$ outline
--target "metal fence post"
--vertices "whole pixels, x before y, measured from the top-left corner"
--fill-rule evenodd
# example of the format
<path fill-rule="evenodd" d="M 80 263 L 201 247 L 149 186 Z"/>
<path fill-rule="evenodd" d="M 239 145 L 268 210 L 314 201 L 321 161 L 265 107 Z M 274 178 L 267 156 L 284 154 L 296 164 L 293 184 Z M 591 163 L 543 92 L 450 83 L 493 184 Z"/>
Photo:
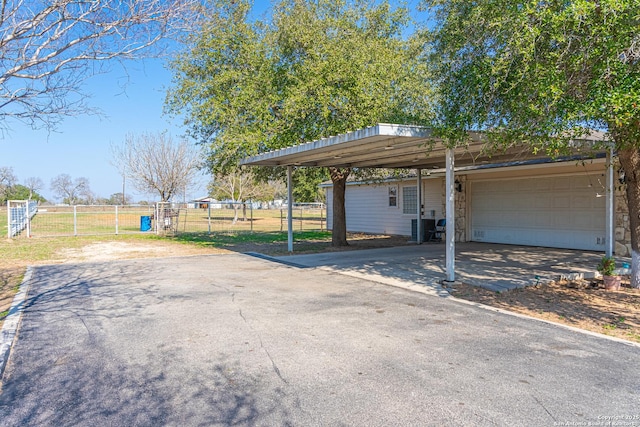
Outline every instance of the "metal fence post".
<path fill-rule="evenodd" d="M 74 236 L 77 236 L 77 205 L 74 205 L 73 208 L 73 214 L 74 232 Z"/>
<path fill-rule="evenodd" d="M 115 234 L 118 235 L 118 219 L 119 221 L 118 212 L 118 205 L 115 205 Z"/>
<path fill-rule="evenodd" d="M 208 201 L 208 233 L 211 234 L 211 201 Z"/>
<path fill-rule="evenodd" d="M 188 205 L 188 204 L 185 203 L 184 212 L 185 212 L 184 217 L 184 227 L 183 231 L 186 232 L 187 224 Z M 178 225 L 176 228 L 176 233 L 179 232 L 179 222 Z M 180 212 L 180 206 L 178 209 L 178 212 Z"/>
<path fill-rule="evenodd" d="M 251 200 L 250 203 L 250 231 L 253 232 L 253 204 Z"/>
<path fill-rule="evenodd" d="M 8 220 L 7 227 L 8 239 L 11 239 L 12 235 L 11 234 L 11 209 L 10 207 L 11 203 L 8 199 L 7 204 L 7 222 Z"/>
<path fill-rule="evenodd" d="M 160 217 L 160 203 L 157 203 L 156 202 L 154 210 L 155 208 L 156 227 L 156 234 L 159 235 L 160 233 L 160 228 L 159 224 L 161 220 Z"/>
<path fill-rule="evenodd" d="M 31 228 L 30 207 L 29 201 L 27 201 L 26 204 L 26 223 L 27 237 L 30 238 L 31 236 Z"/>

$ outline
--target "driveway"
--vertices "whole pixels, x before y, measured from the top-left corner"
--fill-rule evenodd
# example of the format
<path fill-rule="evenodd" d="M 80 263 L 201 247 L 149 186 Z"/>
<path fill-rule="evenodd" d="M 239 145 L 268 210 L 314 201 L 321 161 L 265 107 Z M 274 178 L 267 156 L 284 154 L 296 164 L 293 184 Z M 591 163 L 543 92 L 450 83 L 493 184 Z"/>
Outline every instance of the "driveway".
<path fill-rule="evenodd" d="M 495 312 L 448 298 L 439 298 L 317 268 L 298 268 L 238 254 L 37 267 L 34 271 L 21 327 L 3 378 L 0 411 L 2 426 L 105 426 L 169 426 L 251 425 L 278 426 L 373 425 L 553 425 L 557 423 L 597 423 L 612 420 L 640 426 L 640 348 L 532 320 Z"/>

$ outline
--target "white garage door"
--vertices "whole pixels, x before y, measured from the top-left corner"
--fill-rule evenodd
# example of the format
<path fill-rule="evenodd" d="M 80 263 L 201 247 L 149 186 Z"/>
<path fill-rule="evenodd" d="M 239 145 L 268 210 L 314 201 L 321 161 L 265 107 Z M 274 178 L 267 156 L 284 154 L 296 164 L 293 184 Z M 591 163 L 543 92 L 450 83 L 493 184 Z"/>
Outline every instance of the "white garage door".
<path fill-rule="evenodd" d="M 471 186 L 471 237 L 473 241 L 590 250 L 604 250 L 605 242 L 605 194 L 601 184 L 592 176 L 579 175 L 571 176 L 482 181 L 472 181 Z"/>

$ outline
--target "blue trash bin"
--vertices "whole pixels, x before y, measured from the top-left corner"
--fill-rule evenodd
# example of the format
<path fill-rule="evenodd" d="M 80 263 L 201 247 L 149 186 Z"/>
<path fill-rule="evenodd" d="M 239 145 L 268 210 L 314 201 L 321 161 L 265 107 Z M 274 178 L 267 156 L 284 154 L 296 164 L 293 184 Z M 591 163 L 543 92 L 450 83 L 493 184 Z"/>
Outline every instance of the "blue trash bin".
<path fill-rule="evenodd" d="M 140 231 L 144 232 L 145 231 L 150 231 L 152 227 L 151 222 L 151 216 L 141 216 L 140 219 Z"/>

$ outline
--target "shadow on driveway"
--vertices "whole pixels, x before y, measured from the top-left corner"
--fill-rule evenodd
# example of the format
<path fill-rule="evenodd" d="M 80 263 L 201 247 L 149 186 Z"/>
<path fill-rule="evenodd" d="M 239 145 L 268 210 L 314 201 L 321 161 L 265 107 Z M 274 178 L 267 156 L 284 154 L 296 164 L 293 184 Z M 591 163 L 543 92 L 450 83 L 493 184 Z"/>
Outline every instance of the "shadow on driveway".
<path fill-rule="evenodd" d="M 636 416 L 640 402 L 639 348 L 441 298 L 435 298 L 316 268 L 301 269 L 239 254 L 178 258 L 134 260 L 34 268 L 19 335 L 3 378 L 0 411 L 2 426 L 117 425 L 220 426 L 429 425 L 551 425 L 562 422 L 596 422 L 604 416 Z"/>

